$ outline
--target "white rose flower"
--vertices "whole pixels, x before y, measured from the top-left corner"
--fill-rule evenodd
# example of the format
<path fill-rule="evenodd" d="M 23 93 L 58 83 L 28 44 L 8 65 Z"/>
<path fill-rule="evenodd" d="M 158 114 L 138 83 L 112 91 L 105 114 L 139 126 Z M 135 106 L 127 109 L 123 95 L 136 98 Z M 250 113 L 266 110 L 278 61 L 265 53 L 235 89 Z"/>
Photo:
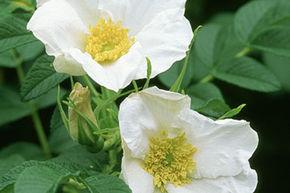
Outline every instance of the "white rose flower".
<path fill-rule="evenodd" d="M 37 9 L 28 24 L 27 28 L 32 31 L 34 35 L 46 45 L 46 51 L 48 55 L 55 56 L 54 66 L 56 71 L 67 73 L 73 75 L 82 75 L 87 73 L 91 78 L 99 84 L 109 89 L 116 91 L 127 86 L 133 80 L 146 78 L 147 64 L 145 57 L 149 57 L 152 63 L 152 78 L 170 68 L 173 63 L 184 58 L 193 35 L 189 21 L 184 17 L 185 5 L 186 0 L 77 0 L 39 0 Z"/>
<path fill-rule="evenodd" d="M 229 119 L 214 121 L 190 109 L 190 98 L 180 94 L 162 90 L 153 87 L 131 95 L 123 101 L 120 107 L 119 117 L 120 129 L 123 142 L 124 155 L 122 161 L 122 169 L 121 176 L 131 189 L 133 193 L 155 193 L 159 192 L 178 193 L 253 193 L 257 184 L 257 175 L 255 171 L 250 168 L 248 161 L 257 147 L 258 141 L 258 137 L 256 133 L 250 126 L 248 122 Z"/>

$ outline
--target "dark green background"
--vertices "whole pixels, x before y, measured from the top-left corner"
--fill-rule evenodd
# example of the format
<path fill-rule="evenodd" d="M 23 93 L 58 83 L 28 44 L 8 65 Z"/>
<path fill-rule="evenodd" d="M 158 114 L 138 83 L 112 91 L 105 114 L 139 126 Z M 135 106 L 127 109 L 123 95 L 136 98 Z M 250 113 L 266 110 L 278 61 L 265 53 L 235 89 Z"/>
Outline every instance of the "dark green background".
<path fill-rule="evenodd" d="M 243 103 L 247 104 L 246 108 L 238 115 L 237 119 L 244 119 L 250 121 L 252 126 L 258 133 L 260 141 L 259 146 L 251 161 L 251 167 L 257 170 L 259 178 L 259 184 L 256 193 L 286 193 L 290 192 L 289 184 L 290 178 L 290 129 L 290 95 L 283 92 L 266 94 L 250 91 L 215 80 L 216 85 L 220 88 L 228 104 L 233 107 Z M 188 0 L 187 5 L 186 17 L 189 19 L 193 27 L 206 23 L 211 17 L 218 13 L 226 12 L 230 12 L 234 13 L 240 7 L 248 1 L 244 0 L 221 0 L 217 1 L 209 0 Z M 37 137 L 33 128 L 33 124 L 31 118 L 25 118 L 16 122 L 1 127 L 0 148 L 15 141 L 31 141 L 37 143 Z M 17 77 L 14 69 L 0 69 L 0 82 L 3 82 L 3 74 L 5 74 L 5 84 L 10 83 L 17 83 Z M 49 122 L 54 107 L 40 111 L 41 117 L 48 133 L 49 129 Z M 165 87 L 155 80 L 155 83 L 160 87 Z"/>
<path fill-rule="evenodd" d="M 258 148 L 251 159 L 251 167 L 257 170 L 258 176 L 258 185 L 256 193 L 289 193 L 290 189 L 289 185 L 290 179 L 290 94 L 284 92 L 268 94 L 255 92 L 247 90 L 217 81 L 215 81 L 216 85 L 220 88 L 227 103 L 231 106 L 237 106 L 243 103 L 247 104 L 246 108 L 235 118 L 244 119 L 251 122 L 251 126 L 258 132 L 259 138 L 259 144 Z M 209 0 L 189 0 L 187 3 L 187 8 L 186 17 L 190 20 L 193 27 L 195 27 L 206 22 L 213 16 L 219 13 L 226 12 L 230 12 L 234 13 L 249 0 L 221 0 L 217 1 Z"/>

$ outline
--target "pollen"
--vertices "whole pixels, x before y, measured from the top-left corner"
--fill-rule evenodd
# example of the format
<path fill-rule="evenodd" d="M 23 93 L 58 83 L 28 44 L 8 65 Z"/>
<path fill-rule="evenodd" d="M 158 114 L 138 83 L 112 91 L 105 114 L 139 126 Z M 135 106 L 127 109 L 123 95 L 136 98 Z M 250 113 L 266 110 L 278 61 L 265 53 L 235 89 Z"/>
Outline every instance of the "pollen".
<path fill-rule="evenodd" d="M 169 183 L 173 184 L 175 187 L 182 186 L 186 183 L 190 183 L 189 175 L 195 168 L 196 163 L 193 160 L 193 156 L 197 149 L 190 144 L 186 144 L 187 139 L 185 138 L 185 134 L 184 132 L 180 134 L 174 138 L 168 138 L 168 134 L 164 131 L 161 137 L 151 137 L 149 143 L 150 151 L 146 154 L 143 167 L 144 170 L 154 177 L 153 181 L 154 185 L 158 187 L 162 192 L 165 192 L 165 184 Z"/>
<path fill-rule="evenodd" d="M 112 62 L 124 55 L 129 51 L 135 40 L 134 38 L 129 39 L 128 35 L 129 29 L 123 28 L 121 26 L 122 22 L 120 20 L 116 23 L 112 21 L 109 16 L 108 21 L 101 17 L 98 21 L 96 27 L 89 26 L 90 33 L 87 37 L 87 42 L 85 50 L 91 55 L 94 60 L 100 63 Z"/>

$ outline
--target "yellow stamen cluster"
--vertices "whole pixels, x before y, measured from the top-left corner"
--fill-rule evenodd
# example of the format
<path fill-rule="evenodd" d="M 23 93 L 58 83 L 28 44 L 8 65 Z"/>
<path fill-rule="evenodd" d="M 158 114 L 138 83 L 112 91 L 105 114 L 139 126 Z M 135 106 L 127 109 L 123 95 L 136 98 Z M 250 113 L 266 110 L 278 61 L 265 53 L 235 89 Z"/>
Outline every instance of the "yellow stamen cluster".
<path fill-rule="evenodd" d="M 127 53 L 134 42 L 134 38 L 129 39 L 128 35 L 129 29 L 121 28 L 121 21 L 119 21 L 115 24 L 110 17 L 107 22 L 104 18 L 100 18 L 97 23 L 96 27 L 89 26 L 90 30 L 90 34 L 87 38 L 86 52 L 87 52 L 92 56 L 95 61 L 100 62 L 111 62 L 117 59 Z"/>
<path fill-rule="evenodd" d="M 144 162 L 143 168 L 150 174 L 154 177 L 153 183 L 163 192 L 165 192 L 165 184 L 169 183 L 174 184 L 175 187 L 179 186 L 183 186 L 184 183 L 189 183 L 191 182 L 188 177 L 188 173 L 191 173 L 195 168 L 196 163 L 193 160 L 193 155 L 197 149 L 190 144 L 185 144 L 186 140 L 184 132 L 180 134 L 174 138 L 168 138 L 167 132 L 163 132 L 163 137 L 151 137 L 149 145 L 150 151 L 146 155 Z"/>

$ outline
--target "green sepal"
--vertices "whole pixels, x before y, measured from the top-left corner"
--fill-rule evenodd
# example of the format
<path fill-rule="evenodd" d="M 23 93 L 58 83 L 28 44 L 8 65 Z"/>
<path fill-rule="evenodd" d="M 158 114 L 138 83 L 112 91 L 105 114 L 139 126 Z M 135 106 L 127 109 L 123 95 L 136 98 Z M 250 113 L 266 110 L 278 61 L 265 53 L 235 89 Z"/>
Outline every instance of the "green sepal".
<path fill-rule="evenodd" d="M 104 148 L 104 144 L 105 142 L 103 137 L 102 136 L 98 136 L 96 137 L 97 139 L 94 144 L 86 146 L 86 148 L 89 152 L 93 153 L 97 153 L 103 150 Z"/>
<path fill-rule="evenodd" d="M 89 138 L 85 132 L 84 130 L 86 129 L 83 128 L 83 124 L 84 120 L 83 121 L 81 117 L 78 117 L 78 143 L 80 143 L 82 145 L 90 145 L 95 142 L 90 139 Z"/>
<path fill-rule="evenodd" d="M 243 104 L 239 105 L 239 106 L 235 108 L 230 110 L 223 115 L 219 118 L 217 119 L 220 120 L 233 117 L 241 112 L 241 111 L 246 105 L 247 104 Z"/>
<path fill-rule="evenodd" d="M 149 87 L 150 79 L 152 71 L 152 65 L 150 60 L 147 56 L 146 58 L 147 64 L 147 78 L 145 83 L 143 89 L 145 89 Z"/>

